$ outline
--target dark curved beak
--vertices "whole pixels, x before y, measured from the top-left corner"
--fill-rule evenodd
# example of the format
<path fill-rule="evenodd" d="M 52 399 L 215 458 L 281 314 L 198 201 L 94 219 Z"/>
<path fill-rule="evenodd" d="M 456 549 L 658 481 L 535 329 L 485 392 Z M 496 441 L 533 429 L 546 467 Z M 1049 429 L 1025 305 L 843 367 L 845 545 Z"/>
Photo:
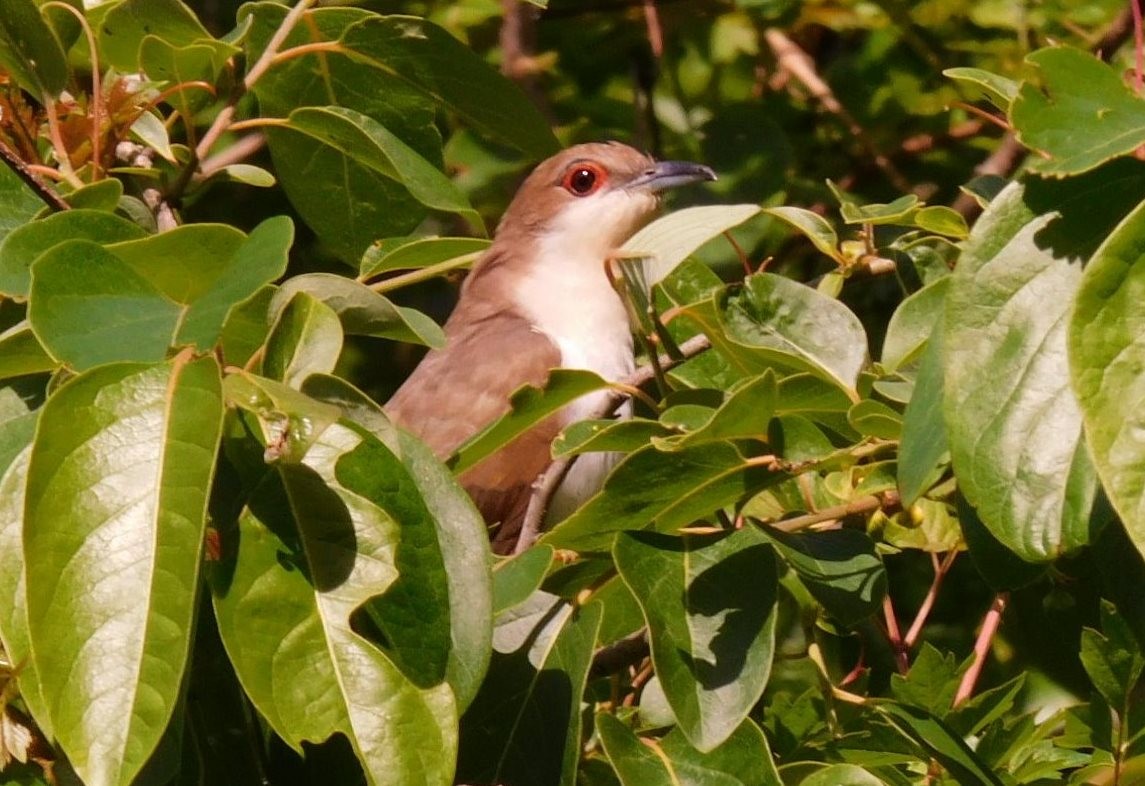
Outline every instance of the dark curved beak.
<path fill-rule="evenodd" d="M 653 192 L 658 192 L 689 183 L 701 181 L 717 181 L 717 174 L 710 168 L 700 164 L 683 161 L 662 161 L 656 163 L 627 184 L 626 188 L 643 188 Z"/>

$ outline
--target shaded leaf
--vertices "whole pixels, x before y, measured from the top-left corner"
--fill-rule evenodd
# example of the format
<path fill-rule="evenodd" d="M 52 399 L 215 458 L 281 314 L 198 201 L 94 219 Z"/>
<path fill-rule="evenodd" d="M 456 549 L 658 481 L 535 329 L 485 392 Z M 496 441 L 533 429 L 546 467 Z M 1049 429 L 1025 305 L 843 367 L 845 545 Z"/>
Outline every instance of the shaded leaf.
<path fill-rule="evenodd" d="M 630 452 L 648 444 L 652 438 L 669 436 L 672 432 L 659 421 L 636 418 L 618 420 L 589 420 L 573 423 L 563 430 L 552 442 L 552 454 L 555 459 L 588 452 Z"/>
<path fill-rule="evenodd" d="M 540 591 L 529 600 L 499 615 L 494 633 L 494 654 L 487 676 L 478 695 L 463 718 L 457 777 L 463 782 L 503 784 L 507 786 L 531 786 L 538 784 L 574 786 L 581 741 L 581 699 L 603 611 L 597 602 L 578 607 Z"/>
<path fill-rule="evenodd" d="M 325 304 L 303 291 L 298 291 L 281 311 L 267 338 L 262 368 L 265 375 L 297 388 L 312 373 L 328 373 L 333 371 L 341 351 L 343 336 L 337 314 Z"/>
<path fill-rule="evenodd" d="M 59 366 L 47 353 L 36 338 L 27 322 L 22 321 L 0 334 L 0 379 L 4 379 L 53 370 Z"/>
<path fill-rule="evenodd" d="M 543 545 L 539 545 L 511 558 L 500 561 L 493 569 L 493 609 L 496 616 L 526 601 L 540 587 L 553 560 L 553 548 Z"/>
<path fill-rule="evenodd" d="M 922 357 L 912 397 L 906 407 L 902 417 L 902 434 L 897 467 L 899 491 L 904 508 L 908 508 L 938 479 L 944 463 L 948 461 L 949 447 L 943 415 L 943 353 L 942 322 L 935 327 Z"/>
<path fill-rule="evenodd" d="M 776 618 L 776 570 L 773 551 L 763 536 L 750 527 L 727 534 L 676 537 L 652 533 L 621 533 L 612 552 L 618 571 L 641 606 L 648 626 L 653 665 L 681 730 L 698 750 L 708 753 L 732 736 L 761 695 L 769 675 L 773 654 Z"/>
<path fill-rule="evenodd" d="M 616 467 L 605 482 L 603 489 L 542 537 L 543 541 L 555 547 L 586 551 L 609 550 L 617 533 L 626 530 L 654 529 L 661 532 L 669 532 L 709 516 L 717 510 L 747 498 L 756 492 L 787 477 L 771 469 L 771 458 L 756 459 L 731 442 L 712 442 L 664 453 L 651 446 L 633 452 Z"/>
<path fill-rule="evenodd" d="M 67 240 L 85 239 L 104 245 L 145 237 L 145 231 L 137 225 L 119 216 L 98 210 L 73 209 L 47 216 L 41 220 L 28 222 L 10 232 L 0 245 L 0 292 L 15 297 L 24 297 L 28 295 L 30 280 L 29 270 L 33 261 L 42 253 Z"/>
<path fill-rule="evenodd" d="M 65 88 L 68 77 L 68 69 L 64 50 L 52 29 L 41 15 L 40 9 L 33 0 L 5 0 L 4 14 L 0 14 L 0 65 L 20 86 L 37 98 L 46 96 L 55 97 Z"/>
<path fill-rule="evenodd" d="M 887 573 L 875 550 L 874 544 L 866 534 L 852 529 L 817 532 L 785 533 L 773 528 L 763 528 L 763 534 L 775 544 L 780 555 L 798 575 L 810 592 L 825 610 L 845 626 L 855 625 L 879 610 L 887 591 Z"/>
<path fill-rule="evenodd" d="M 887 701 L 869 702 L 875 710 L 942 764 L 960 786 L 1002 786 L 1002 782 L 975 754 L 960 737 L 944 723 L 923 710 Z"/>
<path fill-rule="evenodd" d="M 523 432 L 586 394 L 608 388 L 610 384 L 596 373 L 581 369 L 553 369 L 542 389 L 527 384 L 513 392 L 509 398 L 510 411 L 473 436 L 458 447 L 448 464 L 456 475 L 475 465 Z"/>
<path fill-rule="evenodd" d="M 679 730 L 673 730 L 661 740 L 641 739 L 613 715 L 601 713 L 596 716 L 596 726 L 606 753 L 625 786 L 708 786 L 715 783 L 725 783 L 740 786 L 779 786 L 782 782 L 772 760 L 765 736 L 750 719 L 744 721 L 726 741 L 705 754 L 694 748 Z"/>

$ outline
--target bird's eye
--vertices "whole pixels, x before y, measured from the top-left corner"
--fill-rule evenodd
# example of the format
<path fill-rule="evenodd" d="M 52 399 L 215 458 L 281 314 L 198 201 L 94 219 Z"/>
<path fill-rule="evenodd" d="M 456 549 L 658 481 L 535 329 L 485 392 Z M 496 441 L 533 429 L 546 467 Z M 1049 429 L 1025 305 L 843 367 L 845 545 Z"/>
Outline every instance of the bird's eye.
<path fill-rule="evenodd" d="M 604 174 L 597 166 L 585 164 L 578 164 L 567 171 L 563 179 L 562 186 L 571 194 L 575 196 L 586 196 L 598 190 L 604 182 L 605 178 Z"/>

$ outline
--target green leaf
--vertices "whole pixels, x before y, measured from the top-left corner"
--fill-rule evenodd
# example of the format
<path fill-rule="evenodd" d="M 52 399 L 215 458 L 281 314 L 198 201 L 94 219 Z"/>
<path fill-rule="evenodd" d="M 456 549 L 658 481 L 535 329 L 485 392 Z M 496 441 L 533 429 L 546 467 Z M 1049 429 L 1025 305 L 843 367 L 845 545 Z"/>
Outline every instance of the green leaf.
<path fill-rule="evenodd" d="M 104 245 L 146 237 L 146 232 L 137 225 L 119 216 L 98 210 L 73 209 L 47 216 L 40 220 L 27 223 L 14 229 L 0 243 L 0 292 L 15 297 L 26 297 L 29 293 L 31 264 L 38 256 L 64 241 L 83 239 Z"/>
<path fill-rule="evenodd" d="M 272 285 L 267 285 L 246 300 L 233 307 L 229 313 L 223 326 L 218 345 L 227 364 L 240 367 L 244 366 L 265 341 L 270 328 L 268 321 L 269 308 L 275 289 Z"/>
<path fill-rule="evenodd" d="M 34 192 L 7 166 L 0 166 L 0 241 L 4 240 L 10 232 L 30 222 L 45 205 Z"/>
<path fill-rule="evenodd" d="M 460 214 L 482 231 L 483 221 L 452 181 L 389 130 L 365 114 L 344 107 L 329 106 L 325 107 L 301 107 L 289 115 L 289 128 L 308 135 L 372 171 L 400 183 L 422 204 L 432 209 Z"/>
<path fill-rule="evenodd" d="M 887 579 L 885 567 L 877 554 L 873 543 L 865 533 L 849 529 L 819 532 L 785 533 L 773 528 L 764 527 L 763 532 L 775 545 L 780 555 L 797 574 L 815 599 L 844 626 L 851 626 L 867 618 L 880 608 L 887 591 Z"/>
<path fill-rule="evenodd" d="M 621 533 L 612 551 L 618 571 L 641 606 L 648 627 L 653 663 L 671 708 L 688 740 L 701 752 L 710 752 L 731 737 L 761 696 L 770 672 L 775 640 L 777 583 L 774 553 L 764 537 L 750 527 L 727 534 L 676 537 L 652 533 Z"/>
<path fill-rule="evenodd" d="M 937 323 L 941 321 L 944 302 L 951 277 L 945 277 L 925 286 L 902 301 L 892 314 L 884 340 L 880 362 L 887 370 L 894 370 L 918 359 Z"/>
<path fill-rule="evenodd" d="M 320 141 L 287 129 L 270 127 L 266 131 L 275 173 L 292 204 L 328 247 L 344 261 L 356 268 L 365 250 L 378 238 L 410 233 L 426 215 L 425 209 L 404 186 L 359 164 Z M 441 164 L 441 138 L 435 124 L 435 107 L 431 98 L 402 78 L 332 52 L 314 56 L 296 57 L 278 63 L 258 80 L 253 88 L 263 116 L 285 117 L 300 107 L 338 105 L 369 115 L 435 166 Z M 309 9 L 305 24 L 296 25 L 280 49 L 323 41 L 336 41 L 350 25 L 372 16 L 370 12 L 358 8 L 330 7 Z M 275 2 L 243 4 L 239 21 L 251 27 L 245 39 L 248 63 L 256 60 L 290 9 Z M 323 67 L 315 67 L 319 56 Z"/>
<path fill-rule="evenodd" d="M 950 710 L 964 670 L 951 653 L 943 653 L 928 642 L 924 642 L 906 675 L 891 674 L 891 693 L 896 700 L 927 711 L 938 717 L 944 717 Z"/>
<path fill-rule="evenodd" d="M 861 767 L 850 764 L 833 764 L 818 770 L 801 781 L 799 786 L 886 786 L 885 782 Z"/>
<path fill-rule="evenodd" d="M 556 153 L 558 145 L 547 121 L 517 86 L 495 71 L 479 56 L 447 32 L 427 20 L 411 16 L 394 15 L 385 17 L 371 16 L 347 28 L 339 41 L 351 59 L 400 78 L 459 115 L 476 129 L 539 159 Z"/>
<path fill-rule="evenodd" d="M 389 271 L 424 268 L 439 265 L 463 258 L 474 257 L 488 248 L 492 241 L 478 238 L 433 237 L 435 238 L 420 238 L 387 250 L 375 258 L 372 253 L 376 246 L 367 251 L 361 266 L 361 278 L 370 278 Z"/>
<path fill-rule="evenodd" d="M 177 48 L 198 44 L 209 47 L 215 52 L 216 68 L 221 68 L 223 61 L 236 51 L 233 46 L 213 39 L 190 8 L 179 0 L 122 0 L 107 11 L 98 27 L 98 48 L 102 58 L 121 72 L 137 72 L 141 66 L 141 52 L 146 38 L 151 37 Z"/>
<path fill-rule="evenodd" d="M 756 204 L 716 205 L 686 208 L 672 212 L 654 221 L 634 234 L 620 249 L 622 254 L 648 258 L 644 274 L 648 285 L 654 285 L 671 273 L 678 265 L 705 243 L 758 214 L 761 210 Z"/>
<path fill-rule="evenodd" d="M 944 333 L 944 411 L 958 485 L 995 537 L 1027 561 L 1046 561 L 1089 542 L 1097 479 L 1086 448 L 1081 442 L 1082 413 L 1070 388 L 1065 329 L 1081 277 L 1078 263 L 1092 254 L 1098 241 L 1140 200 L 1141 164 L 1125 160 L 1066 183 L 1034 179 L 1012 185 L 999 195 L 979 220 L 965 248 L 947 294 Z"/>
<path fill-rule="evenodd" d="M 960 213 L 948 207 L 942 206 L 929 206 L 919 209 L 913 216 L 913 221 L 916 226 L 928 232 L 961 239 L 965 238 L 969 233 L 969 229 L 965 219 Z"/>
<path fill-rule="evenodd" d="M 949 456 L 949 445 L 943 415 L 943 322 L 938 322 L 926 346 L 920 365 L 912 396 L 902 416 L 902 434 L 897 465 L 898 485 L 903 507 L 908 508 L 937 480 Z"/>
<path fill-rule="evenodd" d="M 660 422 L 638 418 L 629 418 L 620 420 L 589 420 L 573 423 L 559 434 L 552 443 L 552 454 L 555 459 L 590 452 L 631 452 L 648 444 L 652 438 L 668 436 L 673 432 Z"/>
<path fill-rule="evenodd" d="M 5 0 L 3 13 L 0 17 L 0 67 L 10 75 L 18 85 L 39 99 L 46 96 L 55 97 L 65 88 L 68 77 L 68 68 L 64 50 L 54 32 L 41 15 L 40 9 L 33 0 Z"/>
<path fill-rule="evenodd" d="M 228 406 L 244 409 L 255 416 L 261 444 L 266 447 L 261 460 L 267 463 L 299 463 L 325 430 L 337 421 L 340 415 L 339 407 L 322 402 L 278 382 L 244 372 L 230 372 L 224 380 L 224 395 Z"/>
<path fill-rule="evenodd" d="M 838 237 L 833 227 L 821 216 L 811 211 L 802 208 L 783 206 L 763 210 L 766 214 L 771 215 L 790 225 L 806 236 L 820 252 L 840 263 L 844 262 L 843 257 L 838 248 Z"/>
<path fill-rule="evenodd" d="M 1082 664 L 1097 690 L 1117 713 L 1122 714 L 1129 708 L 1129 697 L 1138 682 L 1145 667 L 1145 657 L 1130 627 L 1112 603 L 1103 600 L 1101 606 L 1102 633 L 1088 627 L 1082 629 L 1080 657 Z M 1127 723 L 1129 719 L 1122 717 L 1122 723 Z"/>
<path fill-rule="evenodd" d="M 915 213 L 922 204 L 918 197 L 912 194 L 905 195 L 887 204 L 874 204 L 860 205 L 845 195 L 833 184 L 829 183 L 841 204 L 841 215 L 846 224 L 871 224 L 876 225 L 887 224 L 912 225 Z"/>
<path fill-rule="evenodd" d="M 326 374 L 333 371 L 341 352 L 343 339 L 341 326 L 336 313 L 323 303 L 302 290 L 295 294 L 280 313 L 267 339 L 262 368 L 265 375 L 297 388 L 312 373 Z"/>
<path fill-rule="evenodd" d="M 524 602 L 540 587 L 553 560 L 554 550 L 549 546 L 539 545 L 508 559 L 501 560 L 493 567 L 493 613 L 498 616 Z"/>
<path fill-rule="evenodd" d="M 745 720 L 725 742 L 705 754 L 697 750 L 678 729 L 671 730 L 662 740 L 640 739 L 621 721 L 611 714 L 599 713 L 596 717 L 596 726 L 606 753 L 624 786 L 707 786 L 718 783 L 735 784 L 739 786 L 779 786 L 782 782 L 773 762 L 764 733 L 749 719 Z"/>
<path fill-rule="evenodd" d="M 1090 260 L 1083 274 L 1069 328 L 1069 352 L 1071 380 L 1081 408 L 1087 440 L 1105 490 L 1136 547 L 1145 555 L 1145 444 L 1140 437 L 1141 405 L 1145 397 L 1145 377 L 1141 373 L 1141 363 L 1145 361 L 1145 347 L 1141 345 L 1140 287 L 1145 278 L 1145 205 L 1139 205 L 1106 239 Z"/>
<path fill-rule="evenodd" d="M 277 313 L 298 292 L 306 292 L 324 303 L 335 311 L 341 321 L 343 329 L 347 334 L 374 336 L 438 347 L 444 346 L 445 338 L 441 328 L 428 317 L 414 309 L 398 306 L 360 282 L 342 276 L 325 273 L 313 273 L 291 277 L 277 290 L 271 304 L 271 313 Z"/>
<path fill-rule="evenodd" d="M 683 312 L 698 324 L 720 352 L 743 373 L 758 374 L 769 368 L 810 372 L 852 391 L 856 388 L 859 372 L 867 361 L 867 339 L 859 319 L 843 304 L 793 280 L 761 272 L 746 279 L 744 286 L 725 295 L 687 307 Z"/>
<path fill-rule="evenodd" d="M 193 122 L 198 111 L 210 104 L 214 94 L 202 86 L 189 84 L 195 82 L 214 84 L 223 60 L 220 56 L 228 50 L 220 49 L 219 42 L 179 45 L 155 35 L 145 35 L 142 39 L 138 53 L 140 69 L 154 82 L 164 83 L 166 88 L 174 88 L 167 99 L 177 110 L 185 123 Z M 233 47 L 229 52 L 236 53 L 241 50 Z"/>
<path fill-rule="evenodd" d="M 336 423 L 324 429 L 297 464 L 279 463 L 255 488 L 237 523 L 237 554 L 213 574 L 215 612 L 225 646 L 248 696 L 276 733 L 299 752 L 304 741 L 319 742 L 338 732 L 346 736 L 372 784 L 450 784 L 456 739 L 456 707 L 451 689 L 442 680 L 449 647 L 447 579 L 434 523 L 411 477 L 391 452 L 367 431 Z M 351 616 L 365 604 L 386 645 L 378 647 L 352 627 Z"/>
<path fill-rule="evenodd" d="M 774 372 L 769 370 L 762 375 L 738 385 L 730 390 L 724 403 L 686 434 L 652 439 L 660 450 L 675 450 L 692 445 L 721 440 L 752 439 L 766 442 L 769 424 L 777 409 L 778 388 Z"/>
<path fill-rule="evenodd" d="M 46 708 L 41 691 L 38 672 L 31 658 L 25 593 L 23 531 L 26 479 L 32 439 L 39 412 L 5 418 L 0 425 L 0 505 L 0 618 L 0 639 L 6 659 L 12 664 L 21 664 L 19 671 L 19 686 L 21 697 L 45 735 L 52 738 L 51 717 Z"/>
<path fill-rule="evenodd" d="M 28 470 L 24 532 L 27 609 L 31 646 L 52 731 L 86 784 L 130 784 L 157 744 L 179 700 L 198 597 L 198 580 L 206 507 L 223 415 L 218 366 L 211 357 L 188 362 L 185 355 L 165 364 L 108 364 L 69 381 L 43 407 Z M 115 652 L 115 668 L 109 667 L 109 652 Z"/>
<path fill-rule="evenodd" d="M 108 212 L 116 210 L 123 195 L 123 185 L 121 181 L 115 178 L 106 178 L 89 184 L 84 185 L 78 189 L 64 195 L 67 202 L 73 210 L 87 209 Z"/>
<path fill-rule="evenodd" d="M 459 710 L 466 708 L 477 692 L 489 662 L 493 590 L 486 525 L 467 494 L 450 473 L 424 444 L 390 424 L 378 405 L 341 378 L 313 373 L 303 384 L 301 392 L 338 406 L 346 417 L 367 428 L 400 458 L 432 517 L 446 573 L 451 643 L 449 650 L 446 677 L 453 691 Z"/>
<path fill-rule="evenodd" d="M 1002 786 L 1002 781 L 982 762 L 960 737 L 944 723 L 923 710 L 905 705 L 880 700 L 869 702 L 877 712 L 936 759 L 950 774 L 960 786 Z"/>
<path fill-rule="evenodd" d="M 192 224 L 139 240 L 114 244 L 105 248 L 85 239 L 59 243 L 37 258 L 33 266 L 29 318 L 36 335 L 53 356 L 79 370 L 115 360 L 161 361 L 169 347 L 190 344 L 206 350 L 217 342 L 229 311 L 283 272 L 293 237 L 293 226 L 287 217 L 264 220 L 248 237 L 226 225 Z"/>
<path fill-rule="evenodd" d="M 47 353 L 36 338 L 27 322 L 22 321 L 0 334 L 0 380 L 15 377 L 54 370 L 58 365 Z"/>
<path fill-rule="evenodd" d="M 1037 82 L 1024 82 L 1011 107 L 1010 118 L 1021 144 L 1046 154 L 1046 158 L 1032 157 L 1028 163 L 1030 170 L 1059 177 L 1086 172 L 1115 157 L 1130 154 L 1145 142 L 1145 104 L 1114 67 L 1081 50 L 1058 46 L 1037 50 L 1025 59 L 1037 69 Z"/>
<path fill-rule="evenodd" d="M 666 453 L 650 446 L 637 451 L 623 460 L 610 474 L 602 490 L 544 536 L 543 541 L 554 547 L 586 551 L 609 550 L 617 533 L 626 530 L 654 529 L 661 532 L 670 532 L 713 514 L 717 510 L 745 499 L 764 488 L 787 477 L 770 469 L 770 459 L 758 460 L 731 442 L 715 442 L 697 445 Z"/>
<path fill-rule="evenodd" d="M 553 369 L 543 388 L 525 385 L 513 392 L 509 400 L 510 408 L 508 412 L 459 446 L 449 464 L 455 475 L 459 475 L 493 453 L 529 428 L 586 394 L 608 388 L 610 384 L 594 372 L 581 369 Z"/>
<path fill-rule="evenodd" d="M 885 404 L 873 399 L 865 399 L 854 404 L 847 413 L 848 421 L 855 430 L 864 436 L 890 440 L 900 439 L 902 427 L 902 414 Z"/>
<path fill-rule="evenodd" d="M 462 783 L 547 784 L 574 786 L 581 745 L 581 701 L 603 611 L 599 602 L 580 607 L 539 591 L 527 603 L 518 605 L 498 617 L 494 635 L 494 655 L 480 692 L 463 718 L 457 777 Z"/>
<path fill-rule="evenodd" d="M 1012 102 L 1019 92 L 1019 83 L 1015 81 L 981 69 L 966 67 L 943 69 L 942 74 L 964 85 L 973 87 L 987 100 L 997 108 L 1008 113 Z"/>
<path fill-rule="evenodd" d="M 978 735 L 987 726 L 1005 716 L 1014 708 L 1025 686 L 1026 674 L 1022 673 L 1003 684 L 976 694 L 947 715 L 945 719 L 956 731 L 964 736 Z"/>

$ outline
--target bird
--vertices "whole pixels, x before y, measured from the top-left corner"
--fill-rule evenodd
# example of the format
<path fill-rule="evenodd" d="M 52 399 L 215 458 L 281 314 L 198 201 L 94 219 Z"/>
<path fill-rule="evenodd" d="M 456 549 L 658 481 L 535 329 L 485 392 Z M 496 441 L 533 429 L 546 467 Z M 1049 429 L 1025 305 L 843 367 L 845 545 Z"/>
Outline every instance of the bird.
<path fill-rule="evenodd" d="M 686 183 L 717 179 L 710 167 L 685 161 L 659 161 L 619 141 L 573 145 L 537 165 L 522 183 L 498 225 L 492 242 L 463 283 L 456 305 L 444 325 L 445 346 L 430 351 L 382 408 L 394 423 L 420 438 L 441 459 L 510 409 L 510 395 L 523 385 L 543 386 L 553 368 L 588 369 L 613 382 L 632 374 L 635 364 L 628 310 L 608 278 L 605 265 L 619 247 L 656 214 L 663 191 Z M 493 532 L 493 551 L 503 553 L 512 550 L 524 518 L 535 481 L 551 462 L 551 441 L 566 426 L 589 415 L 606 392 L 585 395 L 523 433 L 458 477 Z M 547 521 L 558 520 L 599 489 L 615 458 L 608 454 L 586 454 L 574 464 L 551 501 Z"/>

